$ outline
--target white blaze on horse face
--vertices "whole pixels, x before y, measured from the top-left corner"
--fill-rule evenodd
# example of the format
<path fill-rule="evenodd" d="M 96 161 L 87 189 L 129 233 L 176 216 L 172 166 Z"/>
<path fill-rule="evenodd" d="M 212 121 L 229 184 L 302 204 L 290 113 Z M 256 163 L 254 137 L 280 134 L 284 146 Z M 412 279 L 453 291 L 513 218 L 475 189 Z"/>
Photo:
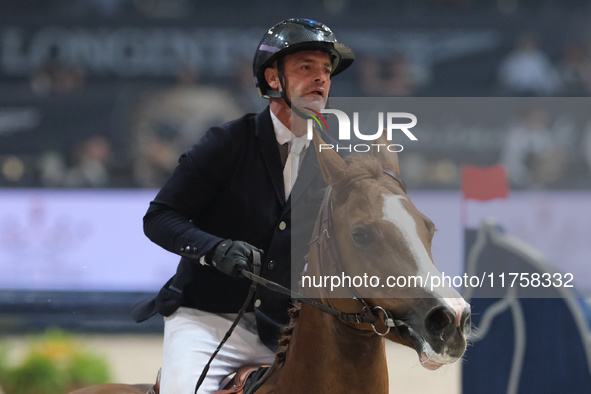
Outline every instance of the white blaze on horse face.
<path fill-rule="evenodd" d="M 403 205 L 402 201 L 407 199 L 403 196 L 390 194 L 384 196 L 383 215 L 383 219 L 392 223 L 396 226 L 401 233 L 413 257 L 417 270 L 415 275 L 422 278 L 422 286 L 425 291 L 432 294 L 436 297 L 442 299 L 456 314 L 456 324 L 459 325 L 462 312 L 467 307 L 467 303 L 461 297 L 451 286 L 445 286 L 441 285 L 433 288 L 433 282 L 429 278 L 437 277 L 441 278 L 441 274 L 434 265 L 425 246 L 420 237 L 417 230 L 417 224 L 412 216 Z"/>
<path fill-rule="evenodd" d="M 414 219 L 401 202 L 407 198 L 399 195 L 384 195 L 383 219 L 392 223 L 396 226 L 401 233 L 413 257 L 417 270 L 416 276 L 420 276 L 426 281 L 428 275 L 433 275 L 440 276 L 439 271 L 435 268 L 423 243 L 417 231 L 417 225 Z"/>

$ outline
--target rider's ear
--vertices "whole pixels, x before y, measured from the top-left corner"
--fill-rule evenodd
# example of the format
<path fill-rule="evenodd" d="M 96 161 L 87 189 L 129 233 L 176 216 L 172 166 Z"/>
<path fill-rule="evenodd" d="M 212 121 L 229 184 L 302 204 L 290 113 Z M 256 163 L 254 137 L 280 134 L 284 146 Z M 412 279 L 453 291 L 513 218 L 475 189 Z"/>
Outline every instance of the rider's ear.
<path fill-rule="evenodd" d="M 375 140 L 373 150 L 373 155 L 378 159 L 382 166 L 396 172 L 400 175 L 399 163 L 398 156 L 396 151 L 391 151 L 385 148 L 391 144 L 386 137 L 387 134 L 385 128 L 380 137 Z"/>
<path fill-rule="evenodd" d="M 314 147 L 317 153 L 318 159 L 323 176 L 328 185 L 333 187 L 336 185 L 337 181 L 343 178 L 348 167 L 345 161 L 327 144 L 321 139 L 317 132 L 314 132 Z"/>
<path fill-rule="evenodd" d="M 272 90 L 279 91 L 281 86 L 278 75 L 278 71 L 275 64 L 274 65 L 265 69 L 264 75 L 266 80 L 268 84 Z"/>

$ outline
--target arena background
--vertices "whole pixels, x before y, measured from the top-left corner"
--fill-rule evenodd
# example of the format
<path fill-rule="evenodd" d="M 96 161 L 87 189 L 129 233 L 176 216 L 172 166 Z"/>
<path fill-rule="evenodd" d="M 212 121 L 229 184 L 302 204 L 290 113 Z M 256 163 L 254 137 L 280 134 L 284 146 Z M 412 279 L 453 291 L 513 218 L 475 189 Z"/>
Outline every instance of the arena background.
<path fill-rule="evenodd" d="M 140 218 L 182 151 L 195 142 L 207 127 L 263 108 L 267 103 L 258 97 L 252 83 L 251 62 L 254 49 L 266 28 L 287 17 L 308 17 L 328 24 L 340 40 L 355 50 L 357 59 L 352 69 L 335 78 L 331 94 L 336 97 L 565 97 L 585 99 L 591 91 L 591 7 L 584 0 L 423 0 L 337 0 L 286 2 L 260 0 L 236 2 L 201 0 L 0 0 L 0 334 L 18 353 L 27 336 L 55 326 L 77 334 L 111 360 L 116 382 L 152 381 L 159 363 L 161 321 L 156 318 L 137 326 L 127 314 L 128 306 L 155 291 L 175 270 L 177 259 L 149 242 L 143 235 Z M 513 231 L 558 259 L 568 252 L 580 267 L 588 265 L 589 247 L 585 240 L 591 221 L 580 212 L 588 205 L 591 174 L 591 127 L 568 127 L 560 117 L 548 119 L 553 150 L 530 166 L 528 179 L 510 177 L 513 198 L 492 207 Z M 444 126 L 434 138 L 427 138 L 400 162 L 415 203 L 439 226 L 433 255 L 451 270 L 463 270 L 463 225 L 477 226 L 483 208 L 470 206 L 468 222 L 461 223 L 461 165 L 488 166 L 502 162 L 506 131 L 492 136 L 484 130 L 471 130 L 468 137 Z M 414 354 L 391 346 L 391 376 L 405 392 L 459 392 L 460 365 L 431 373 L 422 370 Z M 531 217 L 511 224 L 512 212 L 521 212 L 528 206 Z M 514 61 L 524 52 L 535 53 L 530 63 Z M 145 362 L 130 369 L 131 360 Z"/>

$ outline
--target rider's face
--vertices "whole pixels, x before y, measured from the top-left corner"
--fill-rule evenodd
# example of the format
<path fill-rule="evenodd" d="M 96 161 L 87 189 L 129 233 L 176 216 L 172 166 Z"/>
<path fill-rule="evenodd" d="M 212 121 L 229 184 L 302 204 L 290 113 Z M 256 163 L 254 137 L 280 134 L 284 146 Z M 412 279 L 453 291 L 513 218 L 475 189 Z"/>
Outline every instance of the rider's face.
<path fill-rule="evenodd" d="M 283 62 L 284 84 L 288 99 L 292 99 L 298 97 L 303 97 L 308 98 L 311 105 L 323 107 L 328 97 L 331 84 L 330 73 L 331 75 L 332 67 L 330 56 L 325 52 L 317 50 L 306 50 L 290 54 L 285 56 Z M 280 90 L 280 86 L 276 72 L 276 68 L 272 68 L 271 78 L 268 78 L 270 86 L 275 90 Z"/>

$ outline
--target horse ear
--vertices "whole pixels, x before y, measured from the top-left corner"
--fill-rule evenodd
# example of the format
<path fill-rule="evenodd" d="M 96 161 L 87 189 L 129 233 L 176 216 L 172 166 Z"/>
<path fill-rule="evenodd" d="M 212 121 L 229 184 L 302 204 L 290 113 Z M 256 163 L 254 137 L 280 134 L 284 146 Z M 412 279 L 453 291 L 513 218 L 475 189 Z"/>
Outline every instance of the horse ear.
<path fill-rule="evenodd" d="M 333 150 L 331 146 L 325 143 L 315 130 L 313 136 L 314 147 L 316 151 L 320 167 L 324 178 L 327 184 L 334 187 L 338 180 L 344 176 L 348 166 L 344 160 Z"/>
<path fill-rule="evenodd" d="M 394 171 L 400 175 L 399 163 L 398 156 L 396 151 L 390 151 L 386 148 L 391 144 L 386 137 L 386 130 L 384 130 L 380 137 L 373 142 L 377 145 L 373 147 L 373 155 L 379 160 L 383 167 L 388 168 Z"/>

